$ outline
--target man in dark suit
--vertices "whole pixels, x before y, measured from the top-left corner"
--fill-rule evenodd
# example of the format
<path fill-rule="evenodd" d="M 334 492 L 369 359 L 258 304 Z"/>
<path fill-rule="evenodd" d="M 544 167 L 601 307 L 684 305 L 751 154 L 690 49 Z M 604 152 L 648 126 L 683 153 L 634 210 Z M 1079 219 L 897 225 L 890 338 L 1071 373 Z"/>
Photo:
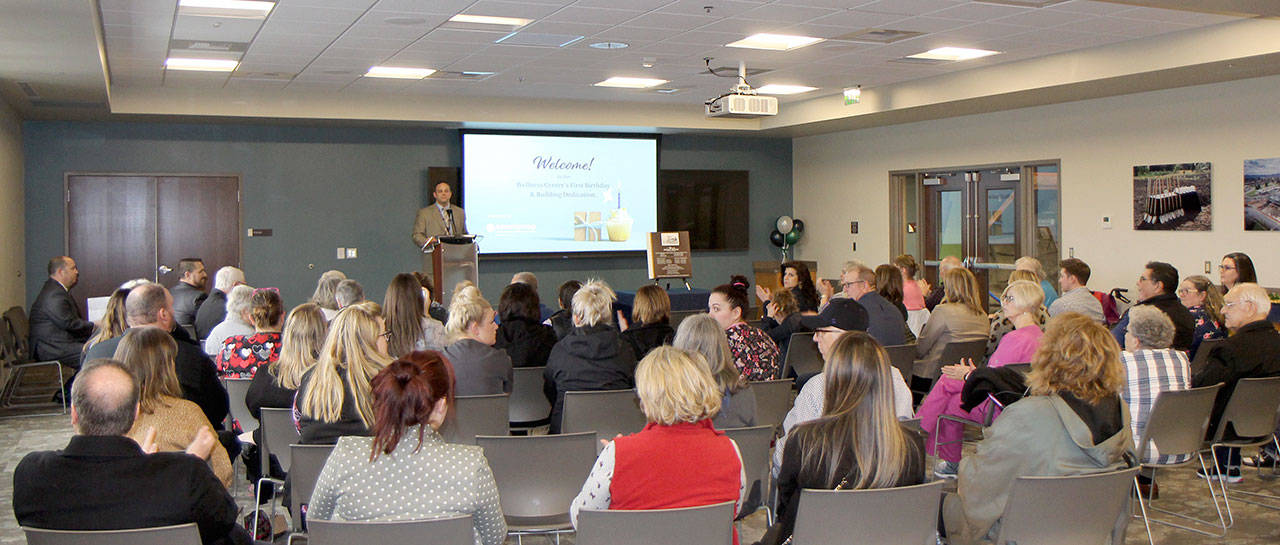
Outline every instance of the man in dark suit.
<path fill-rule="evenodd" d="M 240 269 L 230 266 L 226 266 L 219 269 L 215 275 L 214 287 L 197 311 L 194 324 L 197 339 L 206 339 L 210 331 L 225 319 L 227 296 L 233 287 L 239 284 L 245 283 L 244 273 Z"/>
<path fill-rule="evenodd" d="M 138 410 L 139 388 L 131 374 L 117 360 L 93 360 L 86 364 L 72 386 L 71 420 L 76 432 L 64 450 L 33 452 L 24 457 L 13 472 L 14 512 L 19 525 L 37 528 L 65 530 L 115 530 L 197 523 L 203 544 L 251 544 L 248 534 L 236 524 L 237 505 L 203 459 L 209 457 L 215 438 L 203 429 L 184 453 L 173 452 L 155 453 L 154 439 L 141 446 L 126 435 L 132 426 Z"/>
<path fill-rule="evenodd" d="M 84 319 L 79 306 L 68 291 L 78 283 L 78 269 L 74 260 L 66 256 L 57 256 L 48 262 L 48 279 L 34 301 L 29 313 L 29 342 L 35 359 L 43 361 L 57 360 L 72 368 L 79 368 L 80 356 L 84 344 L 93 332 L 94 324 Z"/>
<path fill-rule="evenodd" d="M 181 326 L 188 327 L 194 326 L 197 311 L 208 295 L 204 291 L 207 281 L 207 273 L 201 258 L 185 258 L 179 261 L 178 270 L 181 276 L 179 280 L 172 289 L 173 305 L 176 323 Z"/>

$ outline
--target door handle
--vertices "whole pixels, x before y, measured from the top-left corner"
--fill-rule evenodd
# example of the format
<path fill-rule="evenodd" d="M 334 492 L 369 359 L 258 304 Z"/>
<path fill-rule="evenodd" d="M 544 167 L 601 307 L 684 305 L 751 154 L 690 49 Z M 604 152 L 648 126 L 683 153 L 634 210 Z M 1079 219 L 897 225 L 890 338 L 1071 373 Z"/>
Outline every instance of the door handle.
<path fill-rule="evenodd" d="M 159 265 L 158 270 L 159 274 L 164 275 L 169 273 L 173 271 L 170 267 L 163 265 Z"/>

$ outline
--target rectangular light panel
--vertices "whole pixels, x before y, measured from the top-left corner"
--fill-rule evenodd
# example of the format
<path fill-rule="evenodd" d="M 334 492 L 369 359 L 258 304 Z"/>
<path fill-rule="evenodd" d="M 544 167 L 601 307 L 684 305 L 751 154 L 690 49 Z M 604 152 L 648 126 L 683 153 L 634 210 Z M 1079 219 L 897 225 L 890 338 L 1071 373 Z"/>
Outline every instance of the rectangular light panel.
<path fill-rule="evenodd" d="M 950 61 L 958 61 L 969 60 L 998 54 L 998 51 L 953 47 L 942 47 L 927 51 L 923 53 L 906 56 L 909 58 L 929 60 Z"/>
<path fill-rule="evenodd" d="M 364 76 L 367 77 L 401 79 L 422 79 L 436 72 L 436 69 L 422 68 L 379 66 L 372 66 Z"/>
<path fill-rule="evenodd" d="M 627 88 L 648 88 L 667 83 L 669 80 L 656 79 L 650 78 L 624 77 L 612 77 L 603 81 L 593 84 L 593 86 Z"/>
<path fill-rule="evenodd" d="M 729 47 L 759 49 L 781 51 L 787 51 L 814 44 L 823 41 L 823 38 L 778 34 L 760 33 L 725 45 Z"/>
<path fill-rule="evenodd" d="M 235 70 L 240 62 L 236 60 L 220 59 L 184 58 L 168 58 L 165 62 L 166 69 L 176 70 L 199 71 L 228 72 Z"/>

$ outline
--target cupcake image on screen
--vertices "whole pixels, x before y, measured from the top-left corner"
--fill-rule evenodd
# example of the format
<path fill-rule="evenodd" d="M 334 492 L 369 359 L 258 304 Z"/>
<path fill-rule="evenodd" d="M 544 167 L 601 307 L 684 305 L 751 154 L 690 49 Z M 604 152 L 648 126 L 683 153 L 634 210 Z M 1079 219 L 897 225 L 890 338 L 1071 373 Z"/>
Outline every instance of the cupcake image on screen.
<path fill-rule="evenodd" d="M 609 241 L 622 242 L 629 240 L 634 219 L 629 215 L 627 211 L 621 204 L 621 185 L 612 187 L 604 193 L 606 202 L 611 201 L 617 207 L 608 212 L 608 218 L 604 225 Z"/>

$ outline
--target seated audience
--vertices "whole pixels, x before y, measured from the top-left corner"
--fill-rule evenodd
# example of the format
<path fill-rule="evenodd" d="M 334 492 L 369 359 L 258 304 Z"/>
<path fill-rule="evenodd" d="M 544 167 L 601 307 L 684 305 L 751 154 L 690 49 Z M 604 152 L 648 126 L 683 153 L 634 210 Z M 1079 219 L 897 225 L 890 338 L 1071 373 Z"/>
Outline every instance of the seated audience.
<path fill-rule="evenodd" d="M 990 328 L 987 341 L 986 356 L 991 356 L 1000 344 L 1005 335 L 1015 330 L 1017 326 L 1013 322 L 1012 318 L 1007 315 L 1003 307 L 990 316 Z M 1032 272 L 1024 270 L 1016 270 L 1011 273 L 1008 282 L 1008 286 L 1020 281 L 1028 281 L 1043 287 L 1043 285 Z M 1049 318 L 1047 311 L 1043 305 L 1030 311 L 1037 325 L 1042 328 Z M 1030 359 L 1020 362 L 1026 363 Z"/>
<path fill-rule="evenodd" d="M 540 315 L 538 294 L 532 286 L 519 282 L 508 285 L 501 293 L 498 310 L 499 323 L 494 347 L 505 351 L 514 367 L 536 367 L 545 366 L 551 350 L 558 340 L 553 327 L 543 324 Z"/>
<path fill-rule="evenodd" d="M 227 297 L 233 287 L 245 283 L 244 273 L 238 268 L 231 266 L 224 266 L 216 272 L 214 280 L 214 287 L 197 311 L 194 324 L 197 340 L 203 340 L 207 338 L 211 330 L 225 319 Z"/>
<path fill-rule="evenodd" d="M 157 452 L 155 443 L 140 445 L 127 435 L 138 413 L 140 392 L 138 381 L 120 362 L 102 359 L 88 361 L 73 382 L 71 398 L 71 423 L 76 433 L 63 450 L 34 452 L 26 455 L 13 471 L 13 504 L 16 521 L 20 526 L 59 530 L 118 530 L 196 523 L 204 545 L 250 544 L 252 540 L 236 523 L 237 505 L 204 461 L 218 443 L 205 427 L 182 452 Z"/>
<path fill-rule="evenodd" d="M 422 289 L 424 299 L 426 303 L 426 314 L 433 319 L 436 320 L 442 324 L 447 322 L 447 310 L 445 306 L 435 300 L 434 296 L 436 289 L 430 277 L 424 274 L 414 271 L 413 275 L 418 282 Z"/>
<path fill-rule="evenodd" d="M 721 407 L 711 420 L 716 429 L 757 426 L 755 394 L 733 364 L 731 353 L 725 332 L 713 318 L 703 313 L 686 318 L 681 321 L 673 342 L 673 346 L 700 356 L 700 363 L 705 363 L 721 394 Z"/>
<path fill-rule="evenodd" d="M 638 362 L 655 347 L 670 344 L 676 331 L 670 326 L 671 302 L 666 290 L 656 285 L 644 285 L 637 290 L 631 315 L 635 323 L 628 324 L 619 311 L 619 323 L 622 338 L 632 349 Z"/>
<path fill-rule="evenodd" d="M 1220 276 L 1221 287 L 1223 295 L 1239 283 L 1258 283 L 1256 271 L 1251 259 L 1248 255 L 1241 252 L 1233 252 L 1224 256 L 1218 268 Z"/>
<path fill-rule="evenodd" d="M 865 311 L 868 319 L 867 332 L 883 346 L 890 346 L 906 344 L 908 330 L 905 319 L 895 306 L 881 295 L 876 289 L 876 273 L 864 265 L 857 265 L 844 273 L 842 277 L 843 292 L 846 297 L 857 302 Z"/>
<path fill-rule="evenodd" d="M 748 307 L 746 277 L 734 275 L 729 284 L 720 285 L 713 290 L 708 299 L 709 314 L 725 329 L 736 366 L 746 380 L 755 381 L 775 379 L 779 375 L 783 356 L 774 342 L 761 330 L 744 322 Z"/>
<path fill-rule="evenodd" d="M 849 332 L 840 335 L 830 348 L 830 356 L 824 368 L 825 400 L 821 417 L 798 425 L 792 429 L 787 440 L 777 483 L 778 494 L 777 503 L 778 521 L 766 532 L 761 544 L 774 545 L 786 541 L 792 534 L 802 489 L 849 490 L 888 488 L 920 484 L 924 477 L 924 450 L 920 436 L 903 425 L 895 417 L 894 380 L 887 355 L 876 341 L 863 332 Z"/>
<path fill-rule="evenodd" d="M 534 273 L 527 271 L 522 271 L 514 274 L 509 284 L 521 283 L 531 287 L 536 296 L 538 292 L 538 281 Z M 548 319 L 552 313 L 549 308 L 539 302 L 537 305 L 538 311 L 537 321 L 542 321 Z"/>
<path fill-rule="evenodd" d="M 94 333 L 84 345 L 83 351 L 87 351 L 99 342 L 120 336 L 128 326 L 125 302 L 130 290 L 119 288 L 114 291 L 107 301 L 102 318 L 94 326 Z"/>
<path fill-rule="evenodd" d="M 183 451 L 202 433 L 214 434 L 214 428 L 197 405 L 180 397 L 181 393 L 174 367 L 174 358 L 177 352 L 177 342 L 167 332 L 155 327 L 140 327 L 127 330 L 114 353 L 114 359 L 122 363 L 140 382 L 139 410 L 132 427 L 126 435 L 141 444 L 152 443 L 162 452 Z M 228 454 L 221 444 L 214 444 L 210 455 L 204 458 L 224 486 L 230 487 L 233 471 Z"/>
<path fill-rule="evenodd" d="M 391 280 L 384 296 L 383 308 L 388 338 L 388 355 L 393 358 L 418 350 L 441 351 L 447 345 L 444 324 L 428 316 L 421 283 L 410 273 L 399 273 Z"/>
<path fill-rule="evenodd" d="M 391 361 L 386 352 L 385 325 L 381 316 L 381 308 L 375 303 L 367 302 L 345 308 L 337 314 L 330 324 L 330 328 L 316 364 L 303 374 L 294 403 L 302 444 L 334 444 L 339 437 L 349 435 L 368 436 L 374 418 L 370 400 L 370 380 Z"/>
<path fill-rule="evenodd" d="M 1174 332 L 1173 325 L 1167 316 L 1153 306 L 1145 305 L 1132 309 L 1126 335 L 1125 349 L 1121 354 L 1121 360 L 1125 374 L 1125 387 L 1121 392 L 1122 399 L 1127 404 L 1130 417 L 1130 426 L 1137 450 L 1143 446 L 1135 442 L 1140 441 L 1156 399 L 1162 392 L 1190 389 L 1190 372 L 1188 358 L 1183 352 L 1170 348 Z M 1143 463 L 1171 464 L 1185 461 L 1189 456 L 1160 456 L 1157 444 L 1152 444 Z M 1143 474 L 1138 477 L 1144 495 L 1154 499 L 1158 494 L 1153 488 L 1149 475 Z"/>
<path fill-rule="evenodd" d="M 780 290 L 779 292 L 771 294 L 771 300 L 765 304 L 766 316 L 761 320 L 760 329 L 766 333 L 777 346 L 780 354 L 784 356 L 787 352 L 792 334 L 803 331 L 799 324 L 801 315 L 793 293 L 789 290 Z"/>
<path fill-rule="evenodd" d="M 455 394 L 462 396 L 485 395 L 507 393 L 511 391 L 513 383 L 513 370 L 511 358 L 505 351 L 494 348 L 498 326 L 494 320 L 495 312 L 474 286 L 468 286 L 455 293 L 449 309 L 449 321 L 446 327 L 447 336 L 453 341 L 443 352 L 452 366 L 456 381 Z"/>
<path fill-rule="evenodd" d="M 1103 307 L 1101 303 L 1086 286 L 1091 274 L 1091 268 L 1080 259 L 1070 258 L 1061 261 L 1058 278 L 1060 287 L 1062 291 L 1060 296 L 1049 305 L 1048 312 L 1051 317 L 1070 312 L 1079 313 L 1091 318 L 1101 324 L 1105 324 L 1106 320 Z"/>
<path fill-rule="evenodd" d="M 894 265 L 883 264 L 875 268 L 875 283 L 878 293 L 897 308 L 903 317 L 904 321 L 908 319 L 908 311 L 904 303 L 903 283 L 902 272 Z"/>
<path fill-rule="evenodd" d="M 920 332 L 916 350 L 918 359 L 915 363 L 913 382 L 921 382 L 921 389 L 928 389 L 924 383 L 930 383 L 940 375 L 941 366 L 958 363 L 939 361 L 947 343 L 988 339 L 989 325 L 987 315 L 982 306 L 983 296 L 972 273 L 965 268 L 956 268 L 949 271 L 943 279 L 946 295 L 943 302 L 936 307 Z"/>
<path fill-rule="evenodd" d="M 893 259 L 893 264 L 900 272 L 903 282 L 903 303 L 908 312 L 926 309 L 923 292 L 916 279 L 919 267 L 914 257 L 908 254 L 902 254 Z"/>
<path fill-rule="evenodd" d="M 222 322 L 214 326 L 209 332 L 205 338 L 203 346 L 205 353 L 213 356 L 220 352 L 226 339 L 236 336 L 253 335 L 255 331 L 252 319 L 252 300 L 254 288 L 245 284 L 240 284 L 231 289 L 227 297 L 225 305 L 225 316 Z"/>
<path fill-rule="evenodd" d="M 692 507 L 735 501 L 735 515 L 743 500 L 747 482 L 741 455 L 736 443 L 712 426 L 711 419 L 719 409 L 722 397 L 711 374 L 690 353 L 664 345 L 654 350 L 640 362 L 636 369 L 637 392 L 648 423 L 642 431 L 631 435 L 600 439 L 605 445 L 580 492 L 570 505 L 571 518 L 575 526 L 581 509 L 641 510 Z M 736 528 L 733 543 L 738 544 Z"/>
<path fill-rule="evenodd" d="M 339 439 L 318 478 L 306 513 L 311 520 L 380 521 L 420 520 L 448 516 L 471 515 L 476 544 L 499 545 L 505 541 L 507 530 L 495 481 L 483 452 L 479 447 L 448 443 L 437 433 L 453 403 L 449 367 L 435 351 L 413 351 L 392 362 L 372 379 L 373 428 L 371 437 L 346 436 Z M 386 487 L 387 482 L 400 484 Z"/>
<path fill-rule="evenodd" d="M 1192 387 L 1209 386 L 1220 382 L 1225 384 L 1217 395 L 1206 439 L 1214 439 L 1224 410 L 1240 379 L 1247 378 L 1280 376 L 1280 333 L 1266 320 L 1272 305 L 1265 289 L 1255 283 L 1239 282 L 1224 295 L 1223 311 L 1226 324 L 1233 334 L 1210 351 L 1205 367 L 1192 376 Z M 1226 482 L 1235 483 L 1241 482 L 1239 449 L 1218 449 L 1215 473 L 1225 473 Z M 1229 440 L 1240 438 L 1231 428 L 1224 431 L 1224 438 Z"/>
<path fill-rule="evenodd" d="M 558 340 L 562 339 L 570 333 L 574 327 L 572 316 L 572 300 L 577 291 L 582 287 L 582 283 L 576 280 L 569 280 L 560 285 L 558 289 L 558 299 L 559 309 L 543 322 L 553 327 Z"/>
<path fill-rule="evenodd" d="M 1020 476 L 1060 476 L 1111 471 L 1129 467 L 1125 458 L 1133 452 L 1133 441 L 1120 393 L 1124 383 L 1119 358 L 1119 347 L 1103 327 L 1084 315 L 1068 313 L 1051 320 L 1034 358 L 1028 381 L 1032 395 L 1008 406 L 986 433 L 976 452 L 960 461 L 957 495 L 949 494 L 943 500 L 944 531 L 952 544 L 963 545 L 994 539 L 1014 481 Z M 1127 508 L 1116 521 L 1120 537 L 1130 515 Z"/>
<path fill-rule="evenodd" d="M 617 297 L 604 281 L 590 280 L 573 295 L 572 306 L 575 329 L 552 348 L 544 375 L 544 393 L 553 406 L 550 427 L 551 433 L 559 433 L 560 429 L 564 394 L 569 391 L 616 390 L 633 388 L 636 361 L 632 350 L 624 344 L 618 331 L 610 322 L 612 303 Z"/>
<path fill-rule="evenodd" d="M 800 312 L 806 312 L 817 313 L 820 302 L 820 298 L 807 265 L 796 261 L 788 261 L 781 264 L 780 269 L 780 278 L 782 287 L 792 292 L 796 304 Z M 766 309 L 774 294 L 771 290 L 763 286 L 757 285 L 756 294 Z"/>
<path fill-rule="evenodd" d="M 340 308 L 337 303 L 335 297 L 336 290 L 339 283 L 346 279 L 345 274 L 337 270 L 330 270 L 323 273 L 318 280 L 317 285 L 310 302 L 319 306 L 324 314 L 326 319 L 330 321 L 335 317 L 337 312 Z"/>
<path fill-rule="evenodd" d="M 1052 305 L 1058 297 L 1058 293 L 1048 278 L 1043 265 L 1039 259 L 1031 256 L 1023 256 L 1014 261 L 1015 271 L 1026 271 L 1035 275 L 1035 280 L 1041 287 L 1045 295 L 1044 300 L 1044 305 L 1046 308 Z"/>
<path fill-rule="evenodd" d="M 943 283 L 940 281 L 938 285 L 930 287 L 931 289 L 925 297 L 926 308 L 931 311 L 939 304 L 940 304 L 945 296 Z M 938 279 L 945 278 L 946 272 L 954 268 L 963 266 L 963 262 L 957 257 L 953 255 L 948 255 L 941 259 L 939 264 Z"/>
<path fill-rule="evenodd" d="M 334 293 L 334 298 L 339 310 L 362 302 L 366 300 L 364 294 L 363 289 L 360 283 L 352 279 L 344 279 L 337 284 Z"/>
<path fill-rule="evenodd" d="M 74 260 L 66 256 L 51 258 L 47 268 L 49 276 L 33 303 L 28 314 L 29 340 L 33 359 L 39 361 L 59 360 L 63 365 L 74 369 L 80 366 L 83 346 L 94 332 L 94 324 L 84 319 L 79 305 L 68 291 L 78 283 L 79 271 Z"/>
<path fill-rule="evenodd" d="M 184 258 L 179 261 L 178 270 L 181 277 L 171 290 L 174 300 L 175 322 L 181 327 L 193 327 L 198 309 L 207 299 L 207 294 L 204 290 L 207 282 L 207 274 L 203 261 L 198 258 Z"/>
<path fill-rule="evenodd" d="M 990 409 L 988 400 L 971 410 L 962 409 L 962 393 L 966 379 L 975 368 L 972 362 L 960 362 L 954 365 L 947 365 L 942 368 L 943 374 L 923 401 L 917 412 L 921 426 L 927 435 L 925 444 L 929 454 L 938 456 L 940 460 L 933 473 L 940 478 L 955 478 L 961 454 L 964 427 L 955 421 L 938 421 L 940 415 L 956 416 L 980 422 Z M 988 360 L 987 367 L 1000 367 L 1009 363 L 1029 363 L 1039 346 L 1043 333 L 1036 312 L 1042 308 L 1043 293 L 1038 283 L 1025 280 L 1012 282 L 1004 291 L 1001 301 L 1003 317 L 1011 321 L 1015 329 L 1004 336 L 997 348 Z M 934 452 L 935 437 L 942 445 Z"/>
<path fill-rule="evenodd" d="M 1175 335 L 1172 347 L 1179 350 L 1188 351 L 1192 344 L 1195 322 L 1190 312 L 1182 304 L 1175 294 L 1178 284 L 1178 270 L 1167 263 L 1153 261 L 1147 264 L 1137 283 L 1137 301 L 1134 305 L 1153 305 L 1169 316 L 1175 328 Z M 1117 342 L 1121 343 L 1127 328 L 1128 311 L 1110 331 Z"/>
<path fill-rule="evenodd" d="M 1194 326 L 1192 342 L 1188 357 L 1194 359 L 1202 340 L 1222 338 L 1226 336 L 1222 314 L 1223 298 L 1221 293 L 1208 278 L 1201 274 L 1185 278 L 1176 293 L 1183 306 L 1187 308 L 1194 321 Z"/>
<path fill-rule="evenodd" d="M 281 346 L 281 331 L 284 314 L 283 302 L 278 291 L 274 288 L 261 288 L 253 291 L 250 306 L 250 316 L 255 328 L 254 334 L 229 337 L 224 343 L 215 360 L 220 376 L 224 378 L 252 378 L 260 366 L 269 364 L 279 359 Z"/>

